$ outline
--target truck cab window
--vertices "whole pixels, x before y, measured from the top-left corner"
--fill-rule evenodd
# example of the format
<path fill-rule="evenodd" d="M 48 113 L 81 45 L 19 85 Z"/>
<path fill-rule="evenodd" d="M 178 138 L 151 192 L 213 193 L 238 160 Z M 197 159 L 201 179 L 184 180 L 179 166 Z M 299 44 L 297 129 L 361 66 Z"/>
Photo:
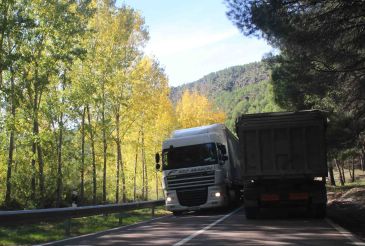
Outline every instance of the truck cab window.
<path fill-rule="evenodd" d="M 218 160 L 217 149 L 215 143 L 206 143 L 204 144 L 192 145 L 167 149 L 163 151 L 163 160 L 164 170 L 168 170 L 172 169 L 199 166 L 217 164 Z"/>

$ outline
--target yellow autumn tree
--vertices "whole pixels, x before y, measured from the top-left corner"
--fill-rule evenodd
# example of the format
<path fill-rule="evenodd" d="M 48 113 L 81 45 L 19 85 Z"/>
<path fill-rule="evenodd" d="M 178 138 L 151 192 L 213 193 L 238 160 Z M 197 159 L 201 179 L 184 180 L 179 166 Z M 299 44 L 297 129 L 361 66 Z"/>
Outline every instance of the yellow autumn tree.
<path fill-rule="evenodd" d="M 187 128 L 218 123 L 222 123 L 226 120 L 226 115 L 224 112 L 214 108 L 213 104 L 209 101 L 207 97 L 201 95 L 197 92 L 190 92 L 189 90 L 185 90 L 180 100 L 176 106 L 176 115 L 179 128 Z"/>

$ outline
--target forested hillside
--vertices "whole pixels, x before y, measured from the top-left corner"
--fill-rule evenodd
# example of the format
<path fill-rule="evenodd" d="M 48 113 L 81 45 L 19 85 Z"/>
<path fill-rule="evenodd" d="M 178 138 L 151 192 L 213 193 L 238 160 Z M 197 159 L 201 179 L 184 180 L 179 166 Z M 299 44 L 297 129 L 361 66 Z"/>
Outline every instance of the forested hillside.
<path fill-rule="evenodd" d="M 256 62 L 244 65 L 231 67 L 223 70 L 208 74 L 197 81 L 172 88 L 171 91 L 170 97 L 173 102 L 178 101 L 185 90 L 194 91 L 206 96 L 214 103 L 216 108 L 222 110 L 227 114 L 226 125 L 232 130 L 234 130 L 234 123 L 237 116 L 246 113 L 252 113 L 278 111 L 281 109 L 275 104 L 272 85 L 269 82 L 270 70 L 264 62 Z"/>

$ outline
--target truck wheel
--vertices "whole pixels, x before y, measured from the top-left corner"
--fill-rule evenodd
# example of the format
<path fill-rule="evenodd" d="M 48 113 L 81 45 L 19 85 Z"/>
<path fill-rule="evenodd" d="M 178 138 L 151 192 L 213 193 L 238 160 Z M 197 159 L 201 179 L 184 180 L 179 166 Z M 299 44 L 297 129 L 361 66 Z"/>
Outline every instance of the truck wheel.
<path fill-rule="evenodd" d="M 258 215 L 259 211 L 259 208 L 257 207 L 245 207 L 245 212 L 247 220 L 248 219 L 256 219 Z"/>
<path fill-rule="evenodd" d="M 314 218 L 321 219 L 325 218 L 326 214 L 326 204 L 316 204 L 313 208 L 313 212 Z"/>
<path fill-rule="evenodd" d="M 173 211 L 173 215 L 176 216 L 181 216 L 182 215 L 182 211 Z"/>

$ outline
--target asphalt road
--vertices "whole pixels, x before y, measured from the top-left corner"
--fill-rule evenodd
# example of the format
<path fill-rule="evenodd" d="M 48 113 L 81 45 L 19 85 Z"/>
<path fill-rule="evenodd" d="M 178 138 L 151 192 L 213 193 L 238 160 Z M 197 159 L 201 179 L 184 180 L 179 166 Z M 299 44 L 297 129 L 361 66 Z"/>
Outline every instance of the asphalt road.
<path fill-rule="evenodd" d="M 182 245 L 206 245 L 210 246 L 219 245 L 319 245 L 323 246 L 350 245 L 365 245 L 365 243 L 359 241 L 339 229 L 328 220 L 319 220 L 307 218 L 294 213 L 294 216 L 286 211 L 264 211 L 260 219 L 254 220 L 246 220 L 243 209 L 239 208 L 233 210 L 222 212 L 196 212 L 177 217 L 171 215 L 143 223 L 114 229 L 104 232 L 95 234 L 57 242 L 51 245 L 173 245 L 177 246 Z"/>

